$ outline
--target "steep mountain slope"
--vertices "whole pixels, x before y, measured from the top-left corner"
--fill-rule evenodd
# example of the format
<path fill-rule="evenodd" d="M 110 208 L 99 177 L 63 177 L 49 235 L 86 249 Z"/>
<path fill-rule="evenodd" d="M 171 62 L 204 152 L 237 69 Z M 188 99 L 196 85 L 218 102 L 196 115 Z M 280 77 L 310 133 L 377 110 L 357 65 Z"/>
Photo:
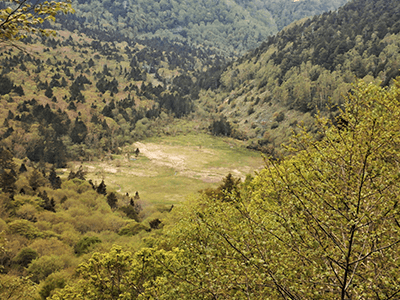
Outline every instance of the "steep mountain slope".
<path fill-rule="evenodd" d="M 151 46 L 136 44 L 105 42 L 89 38 L 84 35 L 67 32 L 59 32 L 59 38 L 29 38 L 25 40 L 26 45 L 18 44 L 18 48 L 11 47 L 0 54 L 1 73 L 0 78 L 1 112 L 0 145 L 11 150 L 17 158 L 27 157 L 34 162 L 43 161 L 62 166 L 70 159 L 90 159 L 94 157 L 102 157 L 108 151 L 117 152 L 122 145 L 162 132 L 168 134 L 165 124 L 172 125 L 173 118 L 181 118 L 194 110 L 192 98 L 196 98 L 200 87 L 212 86 L 212 77 L 204 78 L 202 70 L 215 69 L 224 64 L 225 60 L 205 50 L 194 50 L 182 45 L 165 41 L 153 40 Z M 19 51 L 23 47 L 27 51 Z"/>
<path fill-rule="evenodd" d="M 333 107 L 332 114 L 342 102 L 342 95 L 346 93 L 357 79 L 362 79 L 368 82 L 379 81 L 385 86 L 389 84 L 391 79 L 399 74 L 400 60 L 400 7 L 398 1 L 354 0 L 335 12 L 331 12 L 292 24 L 275 36 L 270 38 L 258 48 L 230 65 L 219 78 L 220 88 L 203 93 L 198 107 L 213 103 L 207 111 L 217 111 L 216 118 L 220 118 L 225 125 L 218 129 L 221 134 L 229 134 L 254 139 L 253 147 L 273 154 L 275 147 L 286 141 L 295 125 L 303 121 L 311 125 L 311 117 L 318 110 L 326 111 L 328 104 Z"/>
<path fill-rule="evenodd" d="M 11 47 L 3 46 L 0 56 L 0 298 L 19 299 L 88 299 L 132 297 L 174 299 L 316 299 L 388 299 L 399 295 L 398 275 L 400 247 L 398 229 L 400 114 L 399 85 L 388 89 L 362 84 L 353 91 L 341 120 L 335 118 L 343 102 L 342 96 L 358 78 L 387 87 L 400 72 L 400 15 L 399 0 L 354 0 L 340 10 L 292 24 L 251 53 L 226 66 L 227 57 L 207 47 L 195 47 L 184 40 L 173 41 L 145 33 L 143 43 L 118 40 L 104 41 L 79 32 L 59 31 L 58 38 L 32 37 Z M 229 161 L 236 161 L 237 173 L 264 165 L 251 157 L 251 164 L 236 146 L 246 142 L 207 138 L 212 147 L 204 146 L 203 136 L 185 134 L 207 130 L 216 135 L 228 135 L 248 142 L 248 147 L 280 157 L 279 145 L 304 121 L 313 135 L 299 135 L 288 159 L 266 161 L 267 167 L 253 178 L 248 176 L 243 184 L 229 173 L 217 189 L 206 188 L 198 201 L 187 201 L 180 214 L 174 215 L 178 208 L 161 201 L 157 190 L 184 193 L 175 179 L 183 174 L 194 180 L 222 178 L 197 169 L 225 169 Z M 175 135 L 179 130 L 185 132 L 176 141 L 157 139 L 156 154 L 151 154 L 149 144 L 140 143 L 121 149 L 125 145 L 152 135 Z M 91 167 L 96 176 L 86 182 L 84 169 L 60 171 L 71 160 L 97 160 Z M 134 197 L 129 196 L 136 188 L 125 189 L 127 180 L 140 187 L 147 186 L 159 205 L 150 208 L 137 192 Z M 317 110 L 335 119 L 337 127 L 322 123 L 319 137 L 311 125 Z M 102 179 L 108 166 L 115 175 L 112 185 Z M 145 177 L 154 175 L 151 165 L 161 170 L 150 185 Z M 132 174 L 143 169 L 144 180 Z M 171 159 L 163 153 L 180 152 Z M 115 33 L 110 21 L 108 34 Z M 185 185 L 193 187 L 193 181 L 185 180 Z M 252 5 L 236 2 L 247 9 Z M 155 156 L 167 162 L 158 164 Z M 300 6 L 308 1 L 293 1 Z"/>
<path fill-rule="evenodd" d="M 304 0 L 300 1 L 286 0 L 275 0 L 227 1 L 223 0 L 211 1 L 202 0 L 200 1 L 164 0 L 159 1 L 129 0 L 105 1 L 97 0 L 73 0 L 73 6 L 76 10 L 76 14 L 63 18 L 62 24 L 72 31 L 77 29 L 81 32 L 101 33 L 104 39 L 104 33 L 112 40 L 117 36 L 121 39 L 150 39 L 156 37 L 179 41 L 188 45 L 213 48 L 226 55 L 237 55 L 255 47 L 268 37 L 292 22 L 308 16 L 319 14 L 325 11 L 334 10 L 348 1 L 346 0 Z"/>
<path fill-rule="evenodd" d="M 144 43 L 104 42 L 80 34 L 62 33 L 60 39 L 46 38 L 25 41 L 32 52 L 19 52 L 16 48 L 1 53 L 2 74 L 0 79 L 3 108 L 0 117 L 4 122 L 0 129 L 1 145 L 11 149 L 20 159 L 26 156 L 34 161 L 44 160 L 61 166 L 69 159 L 90 159 L 107 151 L 118 152 L 119 147 L 153 134 L 166 133 L 165 124 L 170 124 L 172 119 L 187 116 L 195 120 L 196 129 L 207 129 L 216 135 L 227 135 L 248 141 L 248 147 L 278 156 L 281 143 L 287 141 L 296 125 L 303 122 L 307 125 L 313 124 L 313 116 L 317 110 L 325 110 L 328 103 L 335 107 L 330 111 L 334 115 L 341 102 L 341 95 L 347 92 L 357 77 L 369 81 L 381 80 L 385 86 L 398 74 L 399 54 L 399 9 L 396 1 L 357 0 L 349 3 L 338 11 L 299 21 L 265 42 L 258 48 L 225 68 L 226 58 L 206 48 L 195 49 L 182 43 L 157 38 L 149 39 Z"/>

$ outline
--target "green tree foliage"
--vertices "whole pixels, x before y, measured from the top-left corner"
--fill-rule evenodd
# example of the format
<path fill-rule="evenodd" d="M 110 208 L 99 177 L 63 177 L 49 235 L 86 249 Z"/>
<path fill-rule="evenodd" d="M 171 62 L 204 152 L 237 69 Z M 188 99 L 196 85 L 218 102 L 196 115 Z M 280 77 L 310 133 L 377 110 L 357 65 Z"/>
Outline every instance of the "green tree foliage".
<path fill-rule="evenodd" d="M 58 12 L 69 13 L 73 13 L 74 11 L 71 6 L 70 1 L 63 2 L 47 1 L 41 1 L 32 3 L 31 1 L 24 0 L 20 1 L 16 0 L 10 0 L 8 4 L 9 6 L 0 10 L 0 38 L 3 40 L 13 40 L 22 38 L 26 36 L 26 33 L 39 31 L 43 35 L 55 34 L 53 31 L 40 28 L 38 25 L 42 23 L 46 20 L 50 20 L 55 21 L 55 17 Z"/>
<path fill-rule="evenodd" d="M 0 276 L 0 299 L 45 299 L 52 296 L 56 289 L 64 287 L 66 283 L 75 280 L 71 277 L 74 268 L 83 260 L 80 256 L 91 253 L 96 249 L 109 250 L 114 241 L 125 238 L 118 233 L 132 222 L 122 213 L 118 210 L 111 210 L 107 204 L 103 195 L 99 195 L 85 179 L 82 168 L 75 172 L 70 180 L 64 180 L 63 184 L 53 168 L 48 177 L 43 177 L 44 172 L 34 169 L 28 161 L 21 172 L 16 173 L 16 190 L 12 198 L 4 193 L 0 193 Z M 135 230 L 131 227 L 129 239 L 135 243 L 142 244 L 143 236 L 148 235 L 149 227 L 139 223 L 133 222 L 139 225 L 135 233 L 140 233 L 138 237 L 133 236 Z M 0 160 L 1 168 L 15 167 L 11 152 L 3 150 Z M 129 214 L 137 217 L 138 207 L 134 204 Z M 52 190 L 51 178 L 55 181 L 57 188 Z M 126 204 L 129 198 L 119 197 Z"/>
<path fill-rule="evenodd" d="M 133 205 L 128 205 L 126 206 L 120 207 L 119 209 L 126 214 L 127 217 L 136 221 L 139 222 L 139 217 L 138 215 L 140 211 L 139 211 L 137 206 Z M 133 201 L 132 198 L 131 200 Z"/>
<path fill-rule="evenodd" d="M 168 267 L 178 260 L 181 255 L 179 250 L 169 252 L 147 248 L 140 250 L 135 253 L 124 251 L 118 246 L 114 246 L 109 253 L 95 253 L 87 262 L 83 263 L 78 267 L 77 272 L 82 279 L 79 283 L 71 286 L 66 286 L 62 291 L 57 291 L 51 299 L 58 300 L 76 299 L 76 297 L 82 297 L 85 299 L 103 299 L 107 300 L 116 299 L 143 299 L 152 294 L 154 289 L 153 284 L 157 286 L 164 283 L 162 276 L 165 272 L 164 267 Z"/>
<path fill-rule="evenodd" d="M 83 237 L 74 247 L 74 251 L 78 256 L 88 252 L 89 248 L 93 245 L 99 243 L 101 243 L 101 240 L 97 237 L 93 236 L 95 237 Z"/>
<path fill-rule="evenodd" d="M 64 259 L 56 255 L 52 255 L 50 256 L 43 256 L 31 262 L 27 269 L 27 273 L 31 276 L 31 280 L 36 283 L 42 281 L 55 272 L 62 270 L 65 266 L 67 264 Z"/>
<path fill-rule="evenodd" d="M 119 235 L 132 236 L 133 236 L 141 232 L 146 230 L 147 231 L 150 229 L 142 224 L 133 222 L 128 224 L 122 228 L 120 230 L 118 233 Z"/>
<path fill-rule="evenodd" d="M 64 287 L 66 282 L 65 278 L 64 278 L 58 273 L 54 273 L 49 275 L 41 286 L 39 293 L 42 299 L 46 299 L 50 297 L 55 289 L 59 289 Z"/>
<path fill-rule="evenodd" d="M 394 295 L 399 292 L 390 274 L 398 268 L 392 257 L 399 251 L 397 234 L 398 224 L 396 220 L 397 208 L 397 168 L 399 136 L 396 121 L 398 109 L 391 109 L 397 106 L 398 99 L 396 89 L 386 92 L 378 87 L 372 86 L 363 86 L 351 96 L 342 116 L 348 123 L 344 130 L 328 125 L 327 120 L 320 120 L 321 130 L 325 138 L 318 142 L 306 133 L 300 135 L 291 150 L 298 152 L 295 157 L 280 164 L 270 162 L 267 169 L 256 180 L 254 200 L 243 208 L 246 213 L 244 220 L 254 223 L 253 237 L 258 229 L 275 243 L 275 249 L 279 257 L 271 254 L 272 246 L 263 246 L 257 258 L 264 262 L 267 257 L 269 261 L 281 261 L 281 265 L 266 263 L 265 271 L 270 271 L 271 288 L 276 283 L 275 289 L 283 294 L 303 298 L 315 298 L 316 293 L 323 299 L 337 299 L 372 298 L 376 295 Z M 271 213 L 271 220 L 263 220 L 264 216 L 258 216 L 250 210 Z M 240 241 L 234 238 L 230 241 L 239 249 Z"/>
<path fill-rule="evenodd" d="M 14 300 L 25 299 L 34 300 L 36 295 L 35 296 L 36 287 L 34 283 L 27 277 L 23 277 L 12 275 L 8 275 L 0 274 L 0 297 L 3 299 Z"/>
<path fill-rule="evenodd" d="M 329 1 L 325 0 L 299 1 L 283 0 L 253 1 L 241 1 L 237 0 L 228 2 L 222 1 L 193 1 L 171 0 L 148 2 L 142 0 L 138 1 L 121 1 L 105 2 L 93 0 L 85 2 L 75 1 L 74 6 L 77 10 L 76 15 L 69 18 L 75 21 L 84 20 L 84 22 L 67 22 L 71 28 L 112 37 L 118 36 L 122 39 L 138 38 L 146 42 L 155 39 L 162 39 L 187 44 L 191 47 L 198 46 L 215 49 L 227 55 L 237 55 L 255 47 L 270 35 L 275 33 L 294 21 L 326 11 L 334 10 L 348 1 L 344 0 Z M 92 7 L 96 7 L 96 12 L 93 11 Z"/>
<path fill-rule="evenodd" d="M 25 237 L 28 239 L 34 239 L 38 237 L 42 237 L 43 233 L 38 229 L 30 222 L 26 220 L 15 220 L 10 223 L 8 227 L 9 232 L 13 234 L 17 234 L 21 236 Z"/>
<path fill-rule="evenodd" d="M 13 263 L 17 264 L 24 268 L 28 266 L 34 259 L 38 258 L 38 252 L 30 248 L 23 248 L 13 260 Z"/>
<path fill-rule="evenodd" d="M 212 198 L 197 208 L 197 214 L 187 220 L 196 224 L 184 223 L 197 237 L 198 244 L 187 248 L 219 270 L 210 270 L 214 279 L 213 286 L 226 287 L 220 292 L 235 295 L 247 292 L 257 298 L 267 295 L 274 299 L 349 299 L 362 298 L 369 299 L 394 297 L 400 292 L 394 276 L 399 266 L 394 258 L 399 254 L 398 191 L 398 147 L 400 140 L 398 124 L 398 87 L 388 91 L 373 85 L 362 85 L 349 96 L 342 118 L 347 122 L 345 128 L 332 126 L 327 119 L 319 119 L 319 125 L 324 138 L 318 141 L 306 132 L 298 135 L 290 149 L 296 155 L 280 163 L 273 161 L 267 162 L 267 167 L 254 181 L 251 197 L 237 197 L 235 202 L 215 202 Z M 206 244 L 210 254 L 206 257 L 201 253 Z M 231 276 L 232 280 L 226 281 L 223 275 L 227 276 L 232 271 L 237 277 Z M 233 266 L 222 271 L 218 265 Z"/>
<path fill-rule="evenodd" d="M 242 184 L 229 177 L 224 181 L 225 195 L 230 201 L 221 201 L 217 194 L 204 193 L 197 203 L 185 208 L 182 220 L 168 234 L 168 239 L 160 244 L 160 249 L 144 249 L 133 254 L 124 252 L 118 247 L 103 255 L 97 254 L 78 268 L 82 281 L 59 292 L 53 299 L 72 299 L 77 295 L 95 299 L 102 290 L 104 299 L 158 298 L 163 299 L 396 299 L 400 291 L 397 278 L 400 246 L 398 214 L 399 188 L 400 102 L 398 84 L 389 89 L 361 83 L 347 98 L 341 117 L 340 126 L 336 126 L 328 119 L 318 117 L 320 136 L 317 140 L 306 130 L 295 136 L 288 149 L 294 154 L 280 161 L 266 159 L 266 168 L 253 179 Z"/>

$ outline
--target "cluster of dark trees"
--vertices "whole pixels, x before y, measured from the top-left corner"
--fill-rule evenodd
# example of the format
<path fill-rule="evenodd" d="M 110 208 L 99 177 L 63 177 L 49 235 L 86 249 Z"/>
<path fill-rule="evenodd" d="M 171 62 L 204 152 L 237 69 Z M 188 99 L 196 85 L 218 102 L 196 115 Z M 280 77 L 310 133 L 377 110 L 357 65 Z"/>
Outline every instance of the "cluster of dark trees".
<path fill-rule="evenodd" d="M 22 86 L 17 86 L 6 76 L 0 75 L 0 95 L 4 95 L 8 94 L 12 92 L 14 92 L 18 95 L 23 97 L 24 93 Z"/>
<path fill-rule="evenodd" d="M 152 2 L 142 1 L 121 1 L 103 2 L 95 0 L 75 1 L 75 15 L 62 16 L 60 20 L 64 27 L 72 31 L 77 29 L 89 35 L 100 37 L 104 40 L 143 40 L 155 38 L 163 38 L 185 44 L 190 47 L 199 46 L 203 48 L 214 49 L 225 55 L 237 55 L 255 47 L 267 37 L 275 33 L 294 21 L 299 19 L 335 9 L 347 2 L 347 0 L 313 0 L 309 1 L 273 0 L 261 2 L 253 0 L 249 1 L 242 1 L 238 0 L 227 3 L 223 1 L 156 1 Z M 96 7 L 96 13 L 91 11 L 89 7 Z"/>
<path fill-rule="evenodd" d="M 326 69 L 333 71 L 339 65 L 343 64 L 346 58 L 343 54 L 347 53 L 351 49 L 355 48 L 360 56 L 364 56 L 364 52 L 369 56 L 379 57 L 379 55 L 388 44 L 381 40 L 388 34 L 396 34 L 400 32 L 400 21 L 398 20 L 399 14 L 396 9 L 397 5 L 396 1 L 352 1 L 344 7 L 335 12 L 325 13 L 321 16 L 316 16 L 312 19 L 307 20 L 304 24 L 295 26 L 270 39 L 259 49 L 261 51 L 273 44 L 277 46 L 278 50 L 272 59 L 276 65 L 280 65 L 282 70 L 282 77 L 285 75 L 287 70 L 294 66 L 298 66 L 303 60 L 311 60 L 313 64 L 322 66 Z M 355 73 L 358 78 L 362 78 L 370 72 L 376 77 L 380 71 L 385 70 L 385 63 L 382 62 L 377 65 L 372 65 L 369 69 L 355 61 L 350 70 Z M 288 42 L 294 42 L 290 51 L 292 58 L 285 64 L 281 63 L 288 54 L 288 50 L 283 50 Z M 301 55 L 304 49 L 310 49 L 311 47 L 315 48 L 314 52 L 307 57 L 302 57 Z M 357 45 L 356 36 L 362 36 L 363 44 Z"/>
<path fill-rule="evenodd" d="M 239 59 L 226 69 L 234 75 L 225 89 L 238 89 L 245 80 L 251 80 L 257 77 L 262 77 L 257 85 L 259 90 L 270 89 L 273 98 L 303 112 L 314 111 L 316 106 L 321 110 L 325 110 L 329 95 L 335 104 L 340 104 L 339 96 L 343 91 L 343 86 L 352 82 L 357 78 L 361 79 L 368 75 L 382 79 L 382 86 L 388 85 L 391 79 L 399 75 L 398 70 L 400 66 L 398 62 L 397 39 L 400 31 L 398 5 L 397 1 L 383 1 L 355 0 L 336 11 L 323 14 L 294 24 L 283 30 L 275 36 L 270 37 L 258 48 Z M 245 71 L 239 72 L 236 66 L 241 64 L 257 65 L 254 71 L 246 71 L 247 67 L 242 67 Z M 267 65 L 274 66 L 274 72 L 266 72 Z M 286 97 L 282 100 L 282 93 L 287 93 Z M 340 86 L 342 90 L 335 92 Z M 261 76 L 262 71 L 267 75 Z M 394 38 L 387 38 L 392 34 Z"/>
<path fill-rule="evenodd" d="M 397 66 L 388 66 L 388 61 L 380 61 L 378 57 L 388 44 L 383 38 L 388 34 L 398 34 L 400 30 L 399 14 L 396 1 L 374 1 L 356 0 L 349 3 L 337 11 L 322 14 L 307 20 L 301 24 L 294 25 L 269 38 L 259 47 L 249 54 L 241 58 L 239 62 L 255 59 L 252 63 L 257 63 L 257 59 L 272 46 L 278 48 L 270 57 L 274 64 L 279 66 L 281 71 L 278 77 L 279 84 L 283 82 L 286 74 L 292 67 L 299 67 L 303 62 L 311 61 L 313 65 L 318 65 L 330 71 L 334 71 L 338 66 L 343 65 L 348 58 L 347 54 L 352 50 L 356 50 L 359 56 L 368 56 L 373 62 L 367 65 L 357 58 L 352 62 L 350 69 L 359 79 L 370 73 L 376 78 L 381 71 L 397 69 Z M 317 72 L 310 75 L 310 80 L 315 81 L 321 75 Z M 292 47 L 287 47 L 288 43 L 292 43 Z M 356 41 L 358 36 L 360 40 Z"/>
<path fill-rule="evenodd" d="M 54 164 L 58 167 L 65 166 L 68 156 L 68 154 L 62 138 L 68 135 L 74 143 L 81 143 L 87 133 L 87 129 L 83 122 L 78 119 L 73 122 L 69 119 L 68 115 L 60 110 L 56 111 L 52 110 L 49 105 L 44 106 L 40 104 L 34 99 L 20 103 L 15 113 L 9 111 L 7 119 L 5 121 L 8 125 L 7 131 L 3 134 L 3 138 L 7 138 L 13 133 L 14 129 L 9 123 L 14 124 L 15 128 L 21 128 L 26 130 L 26 135 L 31 130 L 33 125 L 37 125 L 37 131 L 31 134 L 30 139 L 25 143 L 16 135 L 13 139 L 18 146 L 25 148 L 26 156 L 32 161 L 37 162 L 41 160 Z"/>
<path fill-rule="evenodd" d="M 146 39 L 147 47 L 137 47 L 131 41 L 124 51 L 124 58 L 115 43 L 96 40 L 79 43 L 71 37 L 64 39 L 55 39 L 51 37 L 41 37 L 40 42 L 47 46 L 43 51 L 48 52 L 61 47 L 69 47 L 85 56 L 90 49 L 99 53 L 80 63 L 66 55 L 62 57 L 52 56 L 46 58 L 27 52 L 6 51 L 0 54 L 0 61 L 3 67 L 0 77 L 1 94 L 10 94 L 9 102 L 13 102 L 12 97 L 24 95 L 23 87 L 15 85 L 7 74 L 20 70 L 28 76 L 35 74 L 33 78 L 38 94 L 42 93 L 55 104 L 41 105 L 34 99 L 21 101 L 16 110 L 11 109 L 6 118 L 1 133 L 3 139 L 8 139 L 7 146 L 12 148 L 17 145 L 21 148 L 19 157 L 25 155 L 33 161 L 37 162 L 41 160 L 64 167 L 66 160 L 85 156 L 86 149 L 99 149 L 99 151 L 114 151 L 125 142 L 131 140 L 126 134 L 135 130 L 136 122 L 144 118 L 156 119 L 162 111 L 179 118 L 193 111 L 194 107 L 193 100 L 197 98 L 201 88 L 215 84 L 214 79 L 202 71 L 204 66 L 221 71 L 226 60 L 222 57 L 214 55 L 208 50 L 194 49 L 179 43 L 172 43 L 164 39 Z M 108 93 L 112 100 L 96 99 L 97 103 L 102 101 L 104 105 L 91 102 L 91 116 L 84 121 L 80 118 L 69 119 L 67 113 L 56 108 L 64 101 L 68 103 L 67 110 L 77 111 L 78 105 L 88 105 L 84 95 L 84 90 L 94 89 L 102 94 Z M 118 65 L 113 70 L 106 63 L 99 72 L 99 58 L 106 57 L 114 62 L 127 57 L 130 62 L 130 67 L 124 68 Z M 172 70 L 181 69 L 179 76 L 166 79 L 158 69 L 166 67 Z M 123 92 L 129 92 L 128 96 L 121 100 L 113 99 L 114 95 L 120 92 L 120 81 L 130 80 Z M 129 127 L 110 129 L 103 116 L 112 118 L 119 124 L 123 121 Z M 152 100 L 154 104 L 146 108 L 137 108 L 134 98 L 138 98 Z M 148 73 L 161 83 L 155 86 L 148 82 Z M 20 139 L 21 134 L 27 134 L 35 127 L 34 134 L 28 139 Z M 42 76 L 44 69 L 52 73 L 50 80 Z M 28 45 L 38 41 L 29 36 L 24 42 Z M 164 47 L 163 52 L 156 47 Z M 64 96 L 58 96 L 61 92 Z"/>
<path fill-rule="evenodd" d="M 8 195 L 10 199 L 14 199 L 14 194 L 38 193 L 37 196 L 43 200 L 40 205 L 43 209 L 55 212 L 54 198 L 50 199 L 45 191 L 41 192 L 37 189 L 42 186 L 49 186 L 53 189 L 61 189 L 61 178 L 56 174 L 55 164 L 50 170 L 48 174 L 45 168 L 36 167 L 30 168 L 29 174 L 25 163 L 23 163 L 18 167 L 10 150 L 0 147 L 0 192 Z M 28 186 L 26 185 L 18 190 L 16 182 L 22 174 L 26 175 L 28 180 Z"/>
<path fill-rule="evenodd" d="M 16 194 L 32 194 L 37 195 L 41 199 L 40 206 L 45 210 L 56 212 L 54 198 L 50 198 L 45 190 L 39 189 L 45 187 L 50 187 L 54 190 L 62 188 L 62 181 L 56 172 L 55 163 L 48 172 L 43 161 L 36 167 L 27 168 L 24 162 L 18 167 L 14 162 L 14 157 L 10 150 L 0 147 L 0 193 L 6 193 L 12 202 Z M 137 191 L 135 197 L 130 199 L 128 206 L 118 205 L 118 198 L 116 193 L 112 192 L 107 192 L 107 188 L 103 179 L 99 185 L 94 185 L 91 179 L 87 182 L 98 194 L 106 196 L 106 201 L 112 209 L 120 208 L 130 218 L 139 221 L 138 215 L 142 209 L 140 205 L 135 200 L 141 199 Z M 86 173 L 81 166 L 77 171 L 70 170 L 67 180 L 79 179 L 86 182 Z M 21 175 L 27 176 L 29 186 L 18 188 L 16 183 Z M 12 204 L 5 209 L 12 209 Z M 130 197 L 127 193 L 124 197 Z M 37 222 L 34 219 L 28 221 Z"/>
<path fill-rule="evenodd" d="M 101 113 L 105 116 L 118 120 L 118 115 L 122 115 L 125 120 L 131 125 L 131 129 L 133 130 L 137 121 L 145 117 L 150 119 L 158 117 L 162 111 L 168 112 L 178 118 L 185 116 L 193 110 L 193 103 L 191 99 L 185 95 L 178 92 L 176 88 L 174 88 L 170 91 L 165 89 L 160 85 L 154 87 L 150 82 L 147 86 L 144 82 L 139 90 L 135 85 L 128 86 L 126 90 L 137 91 L 137 95 L 142 96 L 148 99 L 154 100 L 156 104 L 147 110 L 135 108 L 135 100 L 129 96 L 119 101 L 112 101 L 105 105 Z M 126 108 L 130 108 L 129 113 Z"/>

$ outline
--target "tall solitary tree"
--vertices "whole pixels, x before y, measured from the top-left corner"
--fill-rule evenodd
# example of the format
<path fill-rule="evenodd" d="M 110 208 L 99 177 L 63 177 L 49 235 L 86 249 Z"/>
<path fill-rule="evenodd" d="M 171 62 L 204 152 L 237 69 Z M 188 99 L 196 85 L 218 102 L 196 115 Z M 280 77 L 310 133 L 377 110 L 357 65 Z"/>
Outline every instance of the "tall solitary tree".
<path fill-rule="evenodd" d="M 99 185 L 98 187 L 97 185 L 96 192 L 103 195 L 107 195 L 106 185 L 103 179 Z"/>

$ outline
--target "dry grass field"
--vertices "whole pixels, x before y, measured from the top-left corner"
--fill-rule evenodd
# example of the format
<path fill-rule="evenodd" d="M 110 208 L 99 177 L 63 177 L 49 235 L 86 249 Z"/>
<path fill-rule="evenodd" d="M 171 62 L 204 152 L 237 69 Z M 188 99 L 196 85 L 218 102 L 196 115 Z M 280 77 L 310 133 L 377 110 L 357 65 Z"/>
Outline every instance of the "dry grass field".
<path fill-rule="evenodd" d="M 141 199 L 149 203 L 160 205 L 175 205 L 185 200 L 189 195 L 210 187 L 216 187 L 228 173 L 232 173 L 234 177 L 244 179 L 248 174 L 252 174 L 263 167 L 263 160 L 261 154 L 242 148 L 240 142 L 227 138 L 219 138 L 204 134 L 187 134 L 182 135 L 153 138 L 138 142 L 122 149 L 122 154 L 110 156 L 102 161 L 83 162 L 83 166 L 87 173 L 87 178 L 98 184 L 104 180 L 108 188 L 124 194 L 134 195 L 137 190 Z M 136 158 L 135 151 L 138 147 L 140 154 Z M 78 164 L 73 167 L 77 168 Z"/>

